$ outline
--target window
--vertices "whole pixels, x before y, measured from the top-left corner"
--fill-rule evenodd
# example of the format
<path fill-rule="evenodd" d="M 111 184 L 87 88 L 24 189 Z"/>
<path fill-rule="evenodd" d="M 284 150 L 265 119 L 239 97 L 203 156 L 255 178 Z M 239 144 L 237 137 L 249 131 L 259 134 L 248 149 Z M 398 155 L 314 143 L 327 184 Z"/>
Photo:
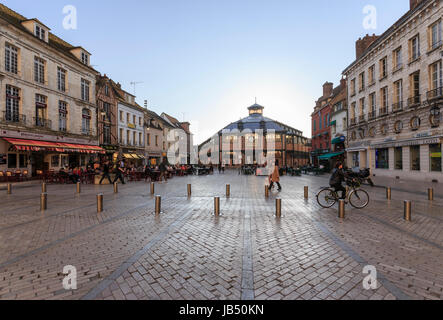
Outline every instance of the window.
<path fill-rule="evenodd" d="M 51 156 L 51 166 L 52 168 L 56 167 L 59 167 L 60 165 L 60 155 L 55 155 Z"/>
<path fill-rule="evenodd" d="M 420 103 L 420 74 L 418 71 L 410 76 L 410 86 L 411 88 L 410 93 L 410 97 L 413 98 L 415 98 L 411 100 L 412 104 Z"/>
<path fill-rule="evenodd" d="M 376 96 L 375 92 L 371 94 L 370 93 L 369 98 L 370 118 L 374 118 L 376 114 Z"/>
<path fill-rule="evenodd" d="M 353 80 L 352 78 L 350 87 L 351 95 L 352 96 L 356 94 L 356 82 L 354 78 Z"/>
<path fill-rule="evenodd" d="M 83 64 L 88 65 L 89 65 L 89 55 L 83 52 L 81 54 L 81 59 Z"/>
<path fill-rule="evenodd" d="M 387 57 L 386 57 L 380 60 L 380 79 L 385 79 L 383 78 L 387 77 Z"/>
<path fill-rule="evenodd" d="M 59 101 L 59 131 L 66 132 L 67 130 L 67 103 L 63 101 Z"/>
<path fill-rule="evenodd" d="M 411 164 L 410 164 L 412 172 L 413 171 L 420 171 L 420 146 L 411 146 L 410 149 L 410 160 Z"/>
<path fill-rule="evenodd" d="M 36 57 L 34 59 L 34 78 L 35 82 L 37 82 L 43 84 L 45 83 L 45 63 L 43 59 Z"/>
<path fill-rule="evenodd" d="M 397 134 L 401 133 L 401 132 L 403 129 L 403 122 L 400 120 L 399 120 L 394 123 L 394 132 Z"/>
<path fill-rule="evenodd" d="M 410 62 L 412 62 L 416 60 L 420 57 L 420 46 L 419 35 L 417 35 L 409 41 L 409 45 L 410 59 L 409 57 Z"/>
<path fill-rule="evenodd" d="M 166 144 L 167 143 L 163 142 L 163 150 L 167 149 L 166 148 Z"/>
<path fill-rule="evenodd" d="M 119 130 L 119 143 L 121 143 L 122 145 L 123 141 L 123 130 L 121 127 Z"/>
<path fill-rule="evenodd" d="M 127 141 L 127 145 L 130 145 L 130 132 L 128 129 L 126 135 Z"/>
<path fill-rule="evenodd" d="M 371 85 L 375 83 L 375 65 L 372 65 L 369 69 L 368 75 L 369 79 L 368 82 L 369 80 L 369 85 Z"/>
<path fill-rule="evenodd" d="M 133 145 L 136 146 L 137 144 L 136 137 L 136 133 L 137 132 L 133 131 Z"/>
<path fill-rule="evenodd" d="M 36 24 L 35 27 L 35 33 L 36 37 L 37 37 L 42 40 L 45 40 L 46 38 L 46 32 L 43 28 Z"/>
<path fill-rule="evenodd" d="M 431 90 L 435 90 L 439 88 L 443 87 L 442 67 L 442 62 L 440 61 L 435 63 L 430 66 L 430 70 Z"/>
<path fill-rule="evenodd" d="M 147 137 L 147 146 L 150 146 L 151 141 L 150 140 L 150 135 L 148 132 Z"/>
<path fill-rule="evenodd" d="M 360 92 L 364 90 L 365 88 L 365 74 L 363 71 L 359 76 L 359 90 Z"/>
<path fill-rule="evenodd" d="M 403 170 L 403 148 L 401 147 L 396 147 L 394 150 L 394 154 L 395 170 Z"/>
<path fill-rule="evenodd" d="M 120 113 L 120 117 L 119 117 L 121 122 L 124 122 L 124 118 L 123 111 L 118 112 Z"/>
<path fill-rule="evenodd" d="M 13 153 L 15 154 L 8 154 L 8 169 L 13 169 L 17 168 L 17 154 Z"/>
<path fill-rule="evenodd" d="M 376 168 L 379 169 L 389 169 L 389 149 L 385 148 L 383 149 L 376 149 Z"/>
<path fill-rule="evenodd" d="M 401 109 L 401 104 L 403 100 L 403 89 L 402 80 L 401 80 L 394 82 L 394 103 L 395 103 L 393 112 L 398 111 Z"/>
<path fill-rule="evenodd" d="M 89 101 L 90 88 L 90 84 L 89 81 L 85 80 L 86 79 L 81 79 L 81 99 L 84 101 Z"/>
<path fill-rule="evenodd" d="M 108 125 L 104 125 L 103 130 L 103 143 L 109 145 L 111 144 L 111 127 Z"/>
<path fill-rule="evenodd" d="M 155 146 L 158 147 L 159 146 L 158 143 L 158 137 L 156 134 L 155 139 Z"/>
<path fill-rule="evenodd" d="M 127 113 L 127 118 L 126 116 L 127 120 L 127 121 L 125 122 L 130 123 L 130 115 L 131 114 Z"/>
<path fill-rule="evenodd" d="M 416 116 L 415 116 L 410 120 L 410 124 L 411 130 L 415 131 L 419 129 L 421 124 L 421 120 L 420 117 Z"/>
<path fill-rule="evenodd" d="M 64 92 L 66 91 L 66 71 L 63 69 L 59 67 L 57 69 L 57 82 L 58 90 Z"/>
<path fill-rule="evenodd" d="M 385 112 L 387 112 L 388 104 L 388 87 L 385 87 L 381 89 L 381 108 L 384 109 Z"/>
<path fill-rule="evenodd" d="M 20 122 L 19 107 L 20 98 L 19 93 L 19 89 L 15 87 L 9 86 L 11 85 L 6 85 L 6 104 L 5 121 L 10 122 Z"/>
<path fill-rule="evenodd" d="M 360 111 L 359 115 L 362 116 L 365 114 L 365 98 L 361 98 L 360 101 Z"/>
<path fill-rule="evenodd" d="M 351 119 L 355 119 L 356 115 L 356 102 L 353 102 L 351 106 Z"/>
<path fill-rule="evenodd" d="M 393 52 L 393 57 L 394 61 L 393 62 L 394 68 L 394 72 L 399 70 L 401 69 L 403 65 L 402 60 L 402 49 L 401 47 L 397 49 Z"/>
<path fill-rule="evenodd" d="M 105 95 L 108 96 L 109 96 L 109 87 L 106 83 L 105 87 L 104 92 L 105 90 Z"/>
<path fill-rule="evenodd" d="M 88 135 L 90 134 L 91 122 L 91 118 L 90 111 L 87 109 L 83 109 L 82 112 L 82 133 L 86 135 Z"/>
<path fill-rule="evenodd" d="M 442 145 L 440 144 L 431 144 L 433 145 L 429 145 L 430 161 L 430 171 L 433 172 L 442 172 Z"/>
<path fill-rule="evenodd" d="M 27 168 L 28 156 L 24 154 L 20 154 L 18 155 L 19 157 L 19 168 Z"/>
<path fill-rule="evenodd" d="M 143 118 L 139 117 L 139 126 L 142 126 L 142 119 Z"/>
<path fill-rule="evenodd" d="M 5 70 L 12 73 L 17 74 L 18 72 L 18 49 L 8 44 L 6 44 L 5 49 Z"/>
<path fill-rule="evenodd" d="M 316 121 L 314 118 L 313 123 L 314 132 L 317 130 L 316 125 Z"/>
<path fill-rule="evenodd" d="M 106 119 L 109 121 L 111 118 L 111 108 L 109 103 L 105 102 L 103 102 L 103 111 L 105 114 Z"/>
<path fill-rule="evenodd" d="M 133 124 L 136 125 L 136 117 L 137 116 L 133 115 Z"/>
<path fill-rule="evenodd" d="M 428 36 L 429 50 L 433 50 L 441 46 L 441 39 L 442 41 L 441 34 L 441 20 L 439 20 L 439 21 L 430 26 L 428 30 Z"/>
<path fill-rule="evenodd" d="M 142 133 L 139 133 L 139 145 L 142 146 Z"/>
<path fill-rule="evenodd" d="M 50 122 L 46 119 L 47 103 L 47 97 L 39 94 L 36 94 L 35 98 L 36 102 L 36 120 L 35 122 L 36 126 L 43 127 L 48 127 Z"/>

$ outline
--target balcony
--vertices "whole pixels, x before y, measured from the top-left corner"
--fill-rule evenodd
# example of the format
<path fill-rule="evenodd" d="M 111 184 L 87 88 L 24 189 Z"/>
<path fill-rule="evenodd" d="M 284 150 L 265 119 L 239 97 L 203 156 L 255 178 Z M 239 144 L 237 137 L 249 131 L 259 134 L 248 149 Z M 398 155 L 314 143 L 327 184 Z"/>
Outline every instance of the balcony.
<path fill-rule="evenodd" d="M 355 126 L 357 122 L 356 123 L 356 118 L 352 118 L 351 120 L 350 118 L 350 126 Z"/>
<path fill-rule="evenodd" d="M 3 123 L 19 125 L 26 125 L 26 117 L 25 115 L 21 115 L 17 113 L 7 112 L 8 111 L 3 111 L 3 117 L 1 118 L 1 122 Z"/>
<path fill-rule="evenodd" d="M 82 126 L 81 130 L 81 134 L 84 135 L 88 136 L 92 136 L 93 134 L 92 130 L 89 128 L 83 128 Z"/>
<path fill-rule="evenodd" d="M 365 123 L 366 121 L 366 116 L 364 115 L 360 115 L 359 118 L 359 123 Z"/>
<path fill-rule="evenodd" d="M 388 113 L 388 109 L 387 107 L 384 107 L 380 108 L 379 112 L 379 116 L 386 116 Z"/>
<path fill-rule="evenodd" d="M 421 95 L 419 95 L 412 97 L 408 98 L 407 103 L 408 107 L 411 108 L 418 107 L 421 103 Z"/>
<path fill-rule="evenodd" d="M 433 90 L 427 92 L 427 100 L 430 101 L 437 99 L 439 99 L 443 97 L 443 87 L 440 87 Z"/>
<path fill-rule="evenodd" d="M 51 130 L 52 128 L 52 122 L 51 120 L 38 117 L 34 117 L 33 119 L 33 123 L 35 127 L 38 127 L 47 129 Z"/>
<path fill-rule="evenodd" d="M 392 112 L 395 113 L 402 111 L 403 111 L 403 103 L 401 100 L 400 102 L 394 103 L 392 106 Z"/>
<path fill-rule="evenodd" d="M 372 120 L 376 119 L 376 112 L 375 110 L 370 112 L 369 112 L 368 116 L 368 120 Z"/>

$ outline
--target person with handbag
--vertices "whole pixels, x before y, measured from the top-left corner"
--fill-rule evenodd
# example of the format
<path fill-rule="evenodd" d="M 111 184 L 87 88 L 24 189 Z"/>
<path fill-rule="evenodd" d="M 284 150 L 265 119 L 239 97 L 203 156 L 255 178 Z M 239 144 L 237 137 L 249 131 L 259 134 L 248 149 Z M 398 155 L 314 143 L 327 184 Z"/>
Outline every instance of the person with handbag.
<path fill-rule="evenodd" d="M 270 191 L 273 187 L 275 182 L 277 184 L 278 188 L 278 192 L 282 192 L 282 188 L 280 184 L 279 164 L 278 160 L 275 160 L 275 163 L 273 171 L 269 178 L 270 178 L 270 182 L 269 189 Z"/>

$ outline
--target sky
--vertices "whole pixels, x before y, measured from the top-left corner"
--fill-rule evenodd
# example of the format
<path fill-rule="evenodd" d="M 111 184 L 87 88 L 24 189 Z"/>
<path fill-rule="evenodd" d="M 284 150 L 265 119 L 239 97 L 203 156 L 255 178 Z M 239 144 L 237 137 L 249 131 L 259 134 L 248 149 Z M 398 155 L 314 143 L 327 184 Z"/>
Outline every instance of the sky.
<path fill-rule="evenodd" d="M 409 10 L 409 0 L 325 0 L 309 1 L 287 0 L 95 0 L 1 0 L 2 3 L 28 18 L 37 18 L 50 28 L 53 33 L 75 46 L 82 46 L 92 54 L 91 63 L 95 69 L 121 83 L 126 91 L 135 93 L 131 82 L 141 82 L 134 87 L 139 105 L 148 100 L 148 108 L 158 113 L 165 112 L 180 120 L 191 122 L 195 143 L 202 142 L 232 122 L 247 116 L 247 107 L 257 102 L 265 107 L 264 115 L 298 129 L 311 138 L 311 115 L 316 101 L 322 94 L 322 86 L 327 80 L 338 86 L 343 70 L 355 60 L 355 41 L 366 34 L 381 34 Z M 63 9 L 68 4 L 77 9 L 77 30 L 65 30 Z M 364 22 L 369 13 L 362 10 L 369 4 L 376 9 L 376 29 L 365 29 Z"/>

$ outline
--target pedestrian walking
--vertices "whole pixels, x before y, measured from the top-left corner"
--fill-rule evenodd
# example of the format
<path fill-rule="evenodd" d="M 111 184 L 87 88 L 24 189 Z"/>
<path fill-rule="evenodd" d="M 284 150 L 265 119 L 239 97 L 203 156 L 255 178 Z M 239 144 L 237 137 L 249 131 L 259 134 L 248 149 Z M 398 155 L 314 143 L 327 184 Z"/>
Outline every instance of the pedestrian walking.
<path fill-rule="evenodd" d="M 103 166 L 103 172 L 102 177 L 100 181 L 100 186 L 106 177 L 111 185 L 112 183 L 112 181 L 110 175 L 109 161 L 106 161 Z"/>
<path fill-rule="evenodd" d="M 269 189 L 270 191 L 273 187 L 275 182 L 277 184 L 278 188 L 278 192 L 282 192 L 282 188 L 280 184 L 279 164 L 278 160 L 275 160 L 275 163 L 273 171 L 271 175 L 270 176 L 270 184 Z"/>
<path fill-rule="evenodd" d="M 159 181 L 161 184 L 163 176 L 165 179 L 166 184 L 167 182 L 167 159 L 165 158 L 162 159 L 164 160 L 160 163 L 159 168 L 160 172 Z"/>
<path fill-rule="evenodd" d="M 120 161 L 120 163 L 116 165 L 115 171 L 115 178 L 113 183 L 115 183 L 120 179 L 121 182 L 124 186 L 125 182 L 124 179 L 123 174 L 125 171 L 125 165 L 124 161 Z"/>

